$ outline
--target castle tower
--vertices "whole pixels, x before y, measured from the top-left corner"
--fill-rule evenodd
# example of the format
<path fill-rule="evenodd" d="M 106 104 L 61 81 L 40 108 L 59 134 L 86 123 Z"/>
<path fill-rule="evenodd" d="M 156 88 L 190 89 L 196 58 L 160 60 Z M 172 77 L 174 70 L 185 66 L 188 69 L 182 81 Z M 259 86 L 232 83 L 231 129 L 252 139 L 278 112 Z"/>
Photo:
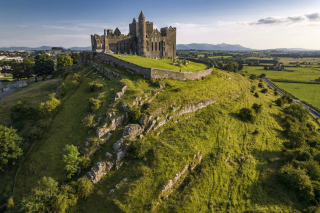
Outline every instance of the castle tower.
<path fill-rule="evenodd" d="M 108 30 L 104 29 L 104 41 L 103 52 L 106 53 L 111 52 L 109 50 L 109 46 L 107 36 L 107 31 Z"/>
<path fill-rule="evenodd" d="M 142 56 L 146 56 L 147 51 L 146 50 L 146 28 L 145 17 L 142 11 L 141 12 L 139 16 L 139 32 L 138 39 L 139 51 L 139 55 Z"/>

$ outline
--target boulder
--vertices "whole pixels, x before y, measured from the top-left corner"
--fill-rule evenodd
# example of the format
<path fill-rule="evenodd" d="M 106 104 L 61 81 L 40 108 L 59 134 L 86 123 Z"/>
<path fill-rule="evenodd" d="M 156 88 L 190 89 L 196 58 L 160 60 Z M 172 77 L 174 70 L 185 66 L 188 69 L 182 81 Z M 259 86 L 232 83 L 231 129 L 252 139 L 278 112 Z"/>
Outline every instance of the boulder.
<path fill-rule="evenodd" d="M 126 126 L 125 127 L 123 132 L 123 136 L 129 136 L 129 138 L 133 138 L 142 133 L 143 132 L 143 128 L 138 124 L 130 124 Z"/>

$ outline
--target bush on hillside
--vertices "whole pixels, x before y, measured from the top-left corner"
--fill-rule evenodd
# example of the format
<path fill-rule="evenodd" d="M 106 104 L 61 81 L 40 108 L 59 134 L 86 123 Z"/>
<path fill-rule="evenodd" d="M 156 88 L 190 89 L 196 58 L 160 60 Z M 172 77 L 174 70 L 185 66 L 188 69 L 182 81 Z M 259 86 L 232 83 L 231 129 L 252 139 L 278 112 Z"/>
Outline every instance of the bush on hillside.
<path fill-rule="evenodd" d="M 248 108 L 242 108 L 239 113 L 239 117 L 242 118 L 240 119 L 246 122 L 249 122 L 253 123 L 254 122 L 256 117 L 254 111 L 252 109 Z"/>
<path fill-rule="evenodd" d="M 86 116 L 83 120 L 84 126 L 86 127 L 93 128 L 94 127 L 93 122 L 95 115 L 90 115 Z"/>
<path fill-rule="evenodd" d="M 268 89 L 266 88 L 265 88 L 260 91 L 263 93 L 268 93 Z"/>
<path fill-rule="evenodd" d="M 312 160 L 304 161 L 299 161 L 297 160 L 293 161 L 297 168 L 298 165 L 301 169 L 302 169 L 306 170 L 307 174 L 310 178 L 311 180 L 316 181 L 320 181 L 320 166 L 318 162 L 314 160 L 310 159 Z"/>
<path fill-rule="evenodd" d="M 274 91 L 274 95 L 277 96 L 279 94 L 278 91 Z"/>
<path fill-rule="evenodd" d="M 82 81 L 82 76 L 79 74 L 75 73 L 72 78 L 73 80 L 72 79 L 72 83 L 75 87 L 79 87 L 78 86 Z"/>
<path fill-rule="evenodd" d="M 282 107 L 284 106 L 284 101 L 280 98 L 275 101 L 277 106 Z"/>
<path fill-rule="evenodd" d="M 308 119 L 308 117 L 309 113 L 307 109 L 304 108 L 302 104 L 293 104 L 283 109 L 283 111 L 284 113 L 292 116 L 298 119 L 301 123 L 305 123 Z"/>
<path fill-rule="evenodd" d="M 252 91 L 255 91 L 256 90 L 256 86 L 254 84 L 251 88 Z"/>
<path fill-rule="evenodd" d="M 252 76 L 251 74 L 249 78 L 253 80 L 254 80 L 258 77 L 257 76 L 256 74 L 252 74 Z"/>
<path fill-rule="evenodd" d="M 264 88 L 264 83 L 260 82 L 258 85 L 259 88 Z"/>
<path fill-rule="evenodd" d="M 53 178 L 49 177 L 43 177 L 43 179 L 42 180 L 38 182 L 38 186 L 37 187 L 32 189 L 30 194 L 22 199 L 21 207 L 21 211 L 24 212 L 47 212 L 51 209 L 51 205 L 53 202 L 55 197 L 58 193 L 59 189 L 58 186 L 58 182 L 56 182 Z"/>
<path fill-rule="evenodd" d="M 81 158 L 79 157 L 80 153 L 78 151 L 77 147 L 73 145 L 66 145 L 66 146 L 63 151 L 64 151 L 64 154 L 62 160 L 65 164 L 65 170 L 67 171 L 68 177 L 69 178 L 71 178 L 77 171 L 77 165 L 81 162 Z"/>
<path fill-rule="evenodd" d="M 21 149 L 22 141 L 23 139 L 16 134 L 16 130 L 11 127 L 12 128 L 9 128 L 5 126 L 0 125 L 0 171 L 6 166 L 10 163 L 15 164 L 15 160 L 17 160 L 23 154 L 23 150 Z"/>
<path fill-rule="evenodd" d="M 40 103 L 40 111 L 43 115 L 48 116 L 52 115 L 53 114 L 58 111 L 60 104 L 60 100 L 56 99 L 55 97 L 55 93 L 53 93 L 49 95 L 49 100 L 45 102 Z"/>
<path fill-rule="evenodd" d="M 19 101 L 10 109 L 11 113 L 11 117 L 13 121 L 19 121 L 31 119 L 38 115 L 38 111 L 35 109 L 27 105 L 20 101 Z"/>
<path fill-rule="evenodd" d="M 135 121 L 139 121 L 139 120 L 141 116 L 141 108 L 138 106 L 132 106 L 134 107 L 129 107 L 129 119 L 134 122 Z"/>
<path fill-rule="evenodd" d="M 60 96 L 61 94 L 61 96 L 65 96 L 66 91 L 66 87 L 64 82 L 61 86 Z"/>
<path fill-rule="evenodd" d="M 93 184 L 89 178 L 85 177 L 81 178 L 80 177 L 79 181 L 77 193 L 80 198 L 84 198 L 86 199 L 92 192 L 94 187 Z"/>
<path fill-rule="evenodd" d="M 299 193 L 300 197 L 308 201 L 312 200 L 314 198 L 314 194 L 313 190 L 312 183 L 309 177 L 306 173 L 306 171 L 299 168 L 295 169 L 292 164 L 287 164 L 280 169 L 280 176 L 283 183 L 289 187 L 294 189 Z"/>
<path fill-rule="evenodd" d="M 263 106 L 256 103 L 254 105 L 253 103 L 252 109 L 254 109 L 257 114 L 260 114 L 262 112 L 263 108 Z"/>
<path fill-rule="evenodd" d="M 259 94 L 257 92 L 253 95 L 258 98 L 259 98 Z"/>
<path fill-rule="evenodd" d="M 101 105 L 101 101 L 98 99 L 90 98 L 89 106 L 92 111 L 95 112 L 99 109 Z"/>
<path fill-rule="evenodd" d="M 98 81 L 94 81 L 90 83 L 89 82 L 90 89 L 93 93 L 93 91 L 101 90 L 101 89 L 103 86 L 103 84 L 96 82 Z"/>

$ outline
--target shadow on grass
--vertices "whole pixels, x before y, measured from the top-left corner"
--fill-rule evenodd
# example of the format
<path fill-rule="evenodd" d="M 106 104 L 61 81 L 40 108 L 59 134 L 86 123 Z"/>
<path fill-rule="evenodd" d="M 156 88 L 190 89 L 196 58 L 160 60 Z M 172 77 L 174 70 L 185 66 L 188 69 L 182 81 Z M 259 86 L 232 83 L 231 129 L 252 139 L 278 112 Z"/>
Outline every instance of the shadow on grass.
<path fill-rule="evenodd" d="M 257 170 L 262 171 L 260 175 L 258 180 L 254 181 L 249 187 L 249 191 L 251 195 L 256 195 L 251 197 L 251 205 L 256 204 L 261 206 L 268 205 L 286 205 L 290 207 L 301 209 L 307 207 L 307 204 L 303 203 L 294 190 L 289 188 L 284 185 L 280 178 L 279 173 L 280 168 L 286 163 L 284 155 L 282 151 L 274 151 L 264 150 L 262 151 L 258 150 L 254 150 L 252 153 L 254 157 L 259 161 L 259 159 L 261 163 L 257 164 Z M 262 194 L 267 194 L 267 196 L 258 196 Z M 261 193 L 262 190 L 265 193 Z"/>

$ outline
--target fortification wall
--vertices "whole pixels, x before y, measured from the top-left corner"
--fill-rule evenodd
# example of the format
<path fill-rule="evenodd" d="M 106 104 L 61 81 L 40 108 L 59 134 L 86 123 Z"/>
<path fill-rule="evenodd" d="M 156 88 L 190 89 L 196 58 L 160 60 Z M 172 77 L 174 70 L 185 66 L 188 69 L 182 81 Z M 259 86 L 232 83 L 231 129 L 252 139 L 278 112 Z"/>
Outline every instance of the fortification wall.
<path fill-rule="evenodd" d="M 144 76 L 146 78 L 151 78 L 151 68 L 147 68 L 131 63 L 120 59 L 112 55 L 108 54 L 98 54 L 97 56 L 106 61 L 111 62 L 119 66 L 134 72 L 136 74 L 140 74 Z"/>
<path fill-rule="evenodd" d="M 183 72 L 153 68 L 148 68 L 137 65 L 123 60 L 112 55 L 100 53 L 95 57 L 99 57 L 102 61 L 106 61 L 109 63 L 111 62 L 116 65 L 124 68 L 131 73 L 138 74 L 140 74 L 144 76 L 144 78 L 155 79 L 166 78 L 170 79 L 185 80 L 195 80 L 200 79 L 207 76 L 211 74 L 212 70 L 212 68 L 196 72 Z M 200 62 L 203 63 L 205 62 Z"/>

